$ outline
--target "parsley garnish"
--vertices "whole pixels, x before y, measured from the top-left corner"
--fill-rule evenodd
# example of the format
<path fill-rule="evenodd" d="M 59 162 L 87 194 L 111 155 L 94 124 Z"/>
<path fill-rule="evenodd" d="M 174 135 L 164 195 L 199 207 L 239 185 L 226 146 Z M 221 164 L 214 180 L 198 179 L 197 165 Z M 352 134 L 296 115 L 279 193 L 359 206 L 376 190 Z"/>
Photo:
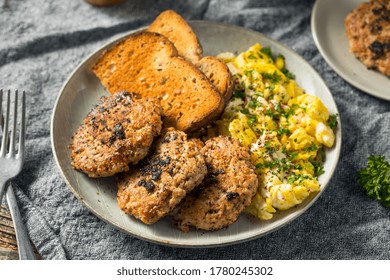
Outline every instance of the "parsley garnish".
<path fill-rule="evenodd" d="M 277 133 L 278 135 L 289 134 L 290 132 L 288 128 L 281 128 L 277 130 Z"/>
<path fill-rule="evenodd" d="M 263 73 L 262 74 L 263 77 L 268 80 L 272 83 L 277 83 L 281 81 L 281 76 L 276 73 L 276 70 L 273 74 Z"/>
<path fill-rule="evenodd" d="M 259 104 L 257 100 L 254 99 L 252 100 L 248 103 L 248 107 L 250 108 L 254 108 L 258 107 Z"/>
<path fill-rule="evenodd" d="M 282 111 L 282 115 L 286 118 L 287 118 L 292 115 L 294 114 L 295 110 L 295 109 L 299 107 L 297 104 L 293 104 L 292 106 L 283 112 Z"/>
<path fill-rule="evenodd" d="M 273 60 L 273 57 L 272 52 L 270 47 L 263 47 L 261 50 L 261 52 L 265 54 L 270 58 Z"/>
<path fill-rule="evenodd" d="M 311 161 L 312 166 L 313 164 L 314 170 L 314 176 L 317 177 L 325 173 L 325 171 L 322 163 L 314 161 Z"/>
<path fill-rule="evenodd" d="M 253 74 L 254 70 L 245 70 L 244 72 L 245 76 L 249 76 Z"/>
<path fill-rule="evenodd" d="M 327 120 L 327 125 L 332 129 L 333 129 L 337 126 L 338 120 L 337 122 L 338 114 L 332 114 L 331 116 L 330 114 L 328 121 Z"/>
<path fill-rule="evenodd" d="M 314 144 L 311 144 L 313 145 L 305 149 L 305 151 L 310 152 L 318 150 L 318 146 Z"/>
<path fill-rule="evenodd" d="M 249 115 L 248 117 L 248 121 L 251 125 L 252 124 L 256 121 L 256 116 L 254 115 Z"/>
<path fill-rule="evenodd" d="M 289 69 L 284 68 L 280 70 L 282 71 L 281 72 L 289 79 L 293 79 L 291 80 L 295 79 L 295 75 L 288 70 Z"/>
<path fill-rule="evenodd" d="M 371 155 L 368 159 L 368 167 L 360 169 L 357 173 L 358 182 L 362 187 L 367 196 L 377 200 L 387 207 L 390 207 L 390 164 L 386 161 L 384 156 L 378 155 L 379 156 Z"/>
<path fill-rule="evenodd" d="M 268 87 L 267 88 L 271 91 L 273 91 L 275 88 L 275 86 L 276 85 L 272 84 Z"/>
<path fill-rule="evenodd" d="M 253 54 L 251 54 L 247 57 L 250 59 L 256 59 L 256 56 Z"/>
<path fill-rule="evenodd" d="M 242 99 L 246 96 L 245 95 L 243 92 L 239 91 L 235 91 L 233 95 L 234 98 L 238 98 Z"/>
<path fill-rule="evenodd" d="M 292 160 L 298 156 L 298 152 L 293 152 L 289 154 L 289 159 Z"/>
<path fill-rule="evenodd" d="M 291 174 L 292 175 L 288 176 L 287 181 L 289 184 L 297 183 L 295 184 L 300 185 L 304 180 L 310 178 L 306 175 L 302 174 Z"/>

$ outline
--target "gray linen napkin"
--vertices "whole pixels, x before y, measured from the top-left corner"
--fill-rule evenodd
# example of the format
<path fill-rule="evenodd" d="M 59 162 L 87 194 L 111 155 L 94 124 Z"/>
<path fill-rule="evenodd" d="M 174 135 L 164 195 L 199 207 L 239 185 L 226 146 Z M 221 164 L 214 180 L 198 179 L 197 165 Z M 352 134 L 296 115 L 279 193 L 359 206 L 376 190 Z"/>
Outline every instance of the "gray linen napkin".
<path fill-rule="evenodd" d="M 316 48 L 310 30 L 310 15 L 314 1 L 283 0 L 271 1 L 240 0 L 232 1 L 215 0 L 188 1 L 138 0 L 128 1 L 121 5 L 108 8 L 93 7 L 80 0 L 59 1 L 51 0 L 9 0 L 9 7 L 0 9 L 0 87 L 27 90 L 28 105 L 27 157 L 23 172 L 16 180 L 16 195 L 20 201 L 30 237 L 44 259 L 307 259 L 390 259 L 390 211 L 364 195 L 356 182 L 355 172 L 365 165 L 369 154 L 384 154 L 390 160 L 390 103 L 370 96 L 353 87 L 340 78 L 325 62 Z M 334 176 L 325 192 L 305 214 L 280 230 L 251 242 L 216 249 L 187 249 L 167 247 L 153 244 L 128 236 L 95 217 L 73 195 L 60 177 L 51 151 L 50 134 L 50 120 L 55 100 L 63 83 L 72 71 L 85 57 L 114 36 L 149 23 L 162 11 L 169 8 L 177 11 L 187 19 L 201 19 L 224 22 L 243 26 L 263 33 L 285 44 L 303 56 L 323 77 L 334 96 L 340 111 L 344 137 L 340 161 Z"/>

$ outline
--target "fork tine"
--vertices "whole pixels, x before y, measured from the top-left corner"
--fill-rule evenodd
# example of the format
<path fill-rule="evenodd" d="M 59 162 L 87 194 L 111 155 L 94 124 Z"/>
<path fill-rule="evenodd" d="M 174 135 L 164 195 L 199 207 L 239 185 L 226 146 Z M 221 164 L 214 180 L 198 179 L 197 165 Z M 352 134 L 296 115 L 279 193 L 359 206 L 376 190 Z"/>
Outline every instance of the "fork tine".
<path fill-rule="evenodd" d="M 18 112 L 18 90 L 15 91 L 14 104 L 14 111 L 12 128 L 10 140 L 9 153 L 9 154 L 12 158 L 15 154 L 15 142 L 17 126 L 17 119 L 18 115 L 17 110 Z"/>
<path fill-rule="evenodd" d="M 26 99 L 25 95 L 25 91 L 23 91 L 21 95 L 21 115 L 20 132 L 18 150 L 18 157 L 24 157 L 24 153 L 25 139 L 26 132 L 25 115 L 26 112 L 25 107 Z"/>
<path fill-rule="evenodd" d="M 3 135 L 0 152 L 0 157 L 5 157 L 5 156 L 7 152 L 8 131 L 9 116 L 10 106 L 10 91 L 9 89 L 6 95 L 6 109 L 4 122 L 3 131 Z"/>

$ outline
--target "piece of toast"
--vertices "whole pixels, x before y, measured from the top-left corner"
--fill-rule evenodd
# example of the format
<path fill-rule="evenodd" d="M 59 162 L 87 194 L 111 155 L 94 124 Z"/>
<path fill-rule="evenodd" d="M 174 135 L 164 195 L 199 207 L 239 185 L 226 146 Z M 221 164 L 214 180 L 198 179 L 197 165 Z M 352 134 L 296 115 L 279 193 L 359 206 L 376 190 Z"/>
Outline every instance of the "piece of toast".
<path fill-rule="evenodd" d="M 160 98 L 163 110 L 164 122 L 165 127 L 172 126 L 183 131 L 193 131 L 206 125 L 218 117 L 224 107 L 224 103 L 219 92 L 203 73 L 191 63 L 179 56 L 175 46 L 164 36 L 156 33 L 142 32 L 130 36 L 105 52 L 93 67 L 93 71 L 110 93 L 114 93 L 123 90 L 130 92 L 136 92 L 142 95 Z"/>
<path fill-rule="evenodd" d="M 159 33 L 163 35 L 169 39 L 174 44 L 178 51 L 179 55 L 183 57 L 201 69 L 216 87 L 224 99 L 225 104 L 230 100 L 234 86 L 234 80 L 226 64 L 215 57 L 209 56 L 203 57 L 203 50 L 195 33 L 185 20 L 178 14 L 172 10 L 168 10 L 161 13 L 152 23 L 149 27 L 147 31 Z"/>
<path fill-rule="evenodd" d="M 161 34 L 168 38 L 175 46 L 177 48 L 179 55 L 191 62 L 191 63 L 196 64 L 203 56 L 203 50 L 201 44 L 200 44 L 196 35 L 192 29 L 182 17 L 173 10 L 168 10 L 161 13 L 152 23 L 149 27 L 147 31 Z"/>
<path fill-rule="evenodd" d="M 223 99 L 224 99 L 225 105 L 228 103 L 232 95 L 234 88 L 234 80 L 232 75 L 226 64 L 224 62 L 213 56 L 205 56 L 195 65 L 204 73 L 220 92 Z"/>

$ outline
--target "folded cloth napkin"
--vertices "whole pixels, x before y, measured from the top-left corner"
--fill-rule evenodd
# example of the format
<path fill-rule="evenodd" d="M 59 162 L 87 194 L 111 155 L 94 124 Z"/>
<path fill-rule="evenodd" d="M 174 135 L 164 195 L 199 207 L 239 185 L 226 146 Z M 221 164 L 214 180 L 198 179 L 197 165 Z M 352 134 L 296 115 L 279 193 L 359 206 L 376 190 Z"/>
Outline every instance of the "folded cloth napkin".
<path fill-rule="evenodd" d="M 390 259 L 390 211 L 364 195 L 356 180 L 356 171 L 366 165 L 367 157 L 371 154 L 383 154 L 390 160 L 390 103 L 370 96 L 348 84 L 335 73 L 322 58 L 314 44 L 310 29 L 310 16 L 314 0 L 236 0 L 232 1 L 214 0 L 188 1 L 134 0 L 108 8 L 97 8 L 81 0 L 64 1 L 46 0 L 36 0 L 26 1 L 10 0 L 8 8 L 1 8 L 0 27 L 0 88 L 23 89 L 27 92 L 28 121 L 26 162 L 22 174 L 15 179 L 16 191 L 31 239 L 44 259 L 281 259 Z M 162 10 L 174 9 L 187 19 L 203 19 L 240 25 L 263 33 L 290 47 L 305 58 L 322 76 L 333 94 L 339 109 L 343 130 L 342 150 L 339 164 L 327 189 L 308 211 L 290 224 L 268 235 L 246 243 L 213 249 L 193 249 L 173 248 L 149 243 L 125 234 L 102 221 L 91 213 L 73 195 L 60 176 L 53 158 L 50 140 L 50 122 L 53 106 L 62 85 L 75 67 L 89 54 L 116 35 L 149 24 Z"/>

